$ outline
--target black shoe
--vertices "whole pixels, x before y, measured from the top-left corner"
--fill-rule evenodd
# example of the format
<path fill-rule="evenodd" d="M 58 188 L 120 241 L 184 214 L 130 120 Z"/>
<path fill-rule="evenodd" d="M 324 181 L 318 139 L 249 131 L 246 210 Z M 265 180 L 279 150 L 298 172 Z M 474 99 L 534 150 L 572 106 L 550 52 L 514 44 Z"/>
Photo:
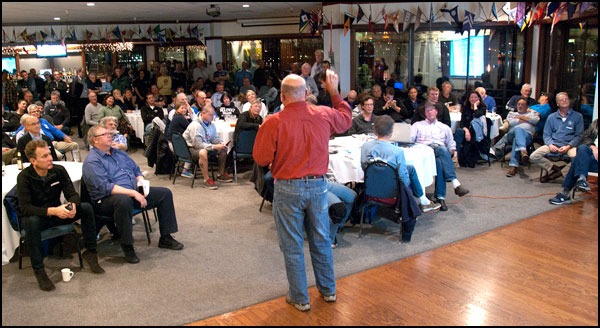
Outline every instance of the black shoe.
<path fill-rule="evenodd" d="M 586 191 L 590 191 L 591 189 L 588 183 L 585 179 L 579 179 L 576 183 L 574 187 L 576 191 L 584 192 Z"/>
<path fill-rule="evenodd" d="M 86 250 L 82 255 L 82 256 L 86 262 L 87 262 L 90 267 L 91 271 L 95 273 L 103 273 L 105 272 L 103 268 L 99 265 L 97 257 L 97 252 L 88 250 Z"/>
<path fill-rule="evenodd" d="M 444 199 L 436 199 L 435 202 L 440 204 L 441 205 L 440 210 L 441 211 L 447 211 L 448 209 L 447 205 L 446 204 Z"/>
<path fill-rule="evenodd" d="M 133 264 L 141 262 L 140 261 L 140 260 L 137 256 L 134 249 L 133 245 L 123 244 L 121 244 L 121 247 L 124 253 L 126 261 Z"/>
<path fill-rule="evenodd" d="M 34 269 L 34 273 L 39 285 L 40 289 L 44 291 L 50 291 L 56 288 L 55 287 L 54 285 L 47 275 L 44 269 L 38 271 Z"/>
<path fill-rule="evenodd" d="M 180 250 L 185 246 L 182 244 L 175 240 L 172 236 L 168 235 L 164 236 L 161 236 L 158 244 L 159 248 L 165 248 L 175 250 Z"/>
<path fill-rule="evenodd" d="M 460 185 L 454 189 L 456 195 L 459 195 L 457 196 L 462 197 L 469 193 L 469 190 L 465 188 L 461 185 Z"/>

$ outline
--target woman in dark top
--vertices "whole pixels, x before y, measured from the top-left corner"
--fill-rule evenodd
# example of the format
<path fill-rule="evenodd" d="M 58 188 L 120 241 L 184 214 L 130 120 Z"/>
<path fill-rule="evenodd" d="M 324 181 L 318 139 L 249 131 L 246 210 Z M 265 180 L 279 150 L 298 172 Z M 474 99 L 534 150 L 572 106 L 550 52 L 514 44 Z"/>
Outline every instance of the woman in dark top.
<path fill-rule="evenodd" d="M 123 105 L 122 109 L 127 112 L 136 110 L 135 102 L 136 104 L 136 102 L 133 96 L 133 93 L 131 89 L 127 88 L 126 88 L 124 92 L 123 99 Z"/>
<path fill-rule="evenodd" d="M 259 115 L 262 108 L 262 102 L 257 99 L 253 101 L 252 100 L 250 110 L 242 113 L 238 118 L 234 132 L 234 139 L 233 137 L 234 147 L 239 135 L 242 130 L 258 130 L 263 121 L 262 117 Z"/>
<path fill-rule="evenodd" d="M 474 167 L 480 155 L 486 160 L 489 151 L 490 143 L 489 132 L 491 125 L 491 121 L 486 118 L 485 123 L 485 129 L 482 124 L 472 124 L 473 120 L 478 120 L 487 113 L 487 108 L 480 95 L 473 90 L 466 99 L 461 110 L 462 112 L 460 124 L 456 131 L 454 136 L 457 148 L 457 153 L 460 165 L 465 166 Z M 488 132 L 481 135 L 478 133 L 486 131 Z M 474 127 L 479 126 L 479 128 Z"/>
<path fill-rule="evenodd" d="M 221 100 L 222 104 L 216 111 L 219 118 L 224 119 L 226 115 L 229 115 L 237 117 L 241 116 L 239 111 L 232 102 L 230 97 L 228 93 L 227 92 L 223 92 L 223 93 L 220 100 Z"/>
<path fill-rule="evenodd" d="M 418 92 L 417 88 L 413 86 L 409 86 L 408 91 L 408 98 L 403 100 L 404 106 L 406 109 L 409 115 L 408 117 L 412 118 L 414 116 L 414 112 L 417 108 L 419 105 Z"/>
<path fill-rule="evenodd" d="M 188 112 L 188 108 L 189 104 L 185 103 L 177 107 L 175 113 L 171 122 L 170 122 L 168 131 L 166 136 L 169 141 L 173 132 L 177 132 L 183 134 L 187 128 L 190 122 L 185 116 Z"/>

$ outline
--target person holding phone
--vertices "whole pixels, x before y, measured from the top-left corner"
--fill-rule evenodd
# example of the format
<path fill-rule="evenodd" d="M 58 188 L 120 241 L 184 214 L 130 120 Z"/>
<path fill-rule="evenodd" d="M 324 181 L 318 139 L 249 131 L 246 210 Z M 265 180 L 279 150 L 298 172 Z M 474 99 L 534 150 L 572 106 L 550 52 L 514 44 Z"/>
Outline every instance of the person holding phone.
<path fill-rule="evenodd" d="M 32 267 L 40 288 L 45 291 L 53 290 L 55 286 L 48 277 L 44 269 L 42 247 L 41 232 L 51 227 L 67 224 L 80 220 L 86 250 L 82 255 L 94 273 L 105 273 L 98 262 L 94 214 L 92 207 L 89 203 L 82 203 L 65 168 L 59 165 L 54 165 L 51 153 L 47 143 L 43 140 L 32 140 L 25 146 L 25 151 L 32 164 L 20 172 L 17 178 L 17 194 L 19 205 L 20 220 L 24 223 L 26 243 L 30 254 Z M 69 203 L 62 204 L 60 198 L 62 192 Z"/>

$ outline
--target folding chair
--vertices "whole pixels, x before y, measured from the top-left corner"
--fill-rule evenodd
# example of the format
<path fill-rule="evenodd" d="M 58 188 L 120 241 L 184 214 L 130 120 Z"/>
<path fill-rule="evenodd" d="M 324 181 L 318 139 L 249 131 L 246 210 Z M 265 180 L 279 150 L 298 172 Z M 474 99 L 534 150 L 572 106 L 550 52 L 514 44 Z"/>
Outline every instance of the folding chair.
<path fill-rule="evenodd" d="M 253 157 L 252 153 L 255 140 L 257 134 L 257 130 L 241 130 L 237 138 L 233 151 L 234 173 L 234 179 L 237 184 L 237 160 L 239 159 L 248 158 L 252 159 Z"/>

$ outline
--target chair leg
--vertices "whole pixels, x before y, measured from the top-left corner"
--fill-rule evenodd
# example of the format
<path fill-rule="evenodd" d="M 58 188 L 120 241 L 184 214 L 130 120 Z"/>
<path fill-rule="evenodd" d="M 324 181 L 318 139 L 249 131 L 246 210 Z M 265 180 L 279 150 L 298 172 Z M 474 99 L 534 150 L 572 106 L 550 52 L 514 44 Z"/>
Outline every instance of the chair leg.
<path fill-rule="evenodd" d="M 180 165 L 180 164 L 179 160 L 178 162 L 175 169 L 173 180 L 173 184 L 175 184 L 176 178 L 178 174 Z"/>
<path fill-rule="evenodd" d="M 151 243 L 149 228 L 150 222 L 149 224 L 149 219 L 147 213 L 147 211 L 143 211 L 142 214 L 143 220 L 148 242 L 148 245 L 152 244 Z"/>
<path fill-rule="evenodd" d="M 263 195 L 262 201 L 259 209 L 259 212 L 262 212 L 262 210 L 266 197 L 266 190 Z"/>
<path fill-rule="evenodd" d="M 80 269 L 83 269 L 83 264 L 81 251 L 79 243 L 79 234 L 75 233 L 74 234 L 75 238 L 77 247 L 77 251 L 80 265 Z"/>
<path fill-rule="evenodd" d="M 359 235 L 359 239 L 363 238 L 362 237 L 362 229 L 364 216 L 365 206 L 363 206 L 361 212 L 360 224 Z"/>
<path fill-rule="evenodd" d="M 193 165 L 193 172 L 192 183 L 191 188 L 193 189 L 194 184 L 196 177 L 197 169 L 197 165 Z"/>
<path fill-rule="evenodd" d="M 23 250 L 22 250 L 24 246 L 24 241 L 23 237 L 20 237 L 19 246 L 19 269 L 22 269 L 22 264 Z"/>
<path fill-rule="evenodd" d="M 153 208 L 153 211 L 155 219 L 155 223 L 159 221 L 158 220 L 157 212 L 156 208 Z"/>
<path fill-rule="evenodd" d="M 237 164 L 236 157 L 235 155 L 233 159 L 234 169 L 234 175 L 235 183 L 239 182 L 238 181 L 237 172 Z"/>

